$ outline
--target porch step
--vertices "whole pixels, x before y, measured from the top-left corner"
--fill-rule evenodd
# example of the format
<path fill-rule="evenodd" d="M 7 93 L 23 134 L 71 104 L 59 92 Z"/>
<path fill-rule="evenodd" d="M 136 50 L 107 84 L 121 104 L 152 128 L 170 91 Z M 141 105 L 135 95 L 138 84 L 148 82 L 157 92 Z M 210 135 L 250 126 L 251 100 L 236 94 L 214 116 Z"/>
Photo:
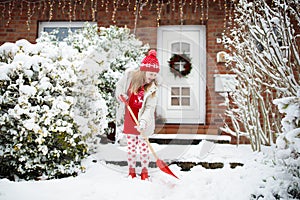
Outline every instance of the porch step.
<path fill-rule="evenodd" d="M 172 145 L 172 144 L 177 145 L 195 145 L 199 144 L 202 140 L 208 141 L 221 144 L 229 144 L 231 141 L 231 137 L 226 135 L 216 135 L 198 134 L 154 134 L 148 138 L 151 143 L 163 144 L 167 144 Z"/>
<path fill-rule="evenodd" d="M 194 134 L 206 134 L 219 135 L 220 133 L 219 127 L 215 127 L 206 125 L 196 124 L 156 124 L 155 133 L 160 134 L 189 134 L 193 133 Z"/>

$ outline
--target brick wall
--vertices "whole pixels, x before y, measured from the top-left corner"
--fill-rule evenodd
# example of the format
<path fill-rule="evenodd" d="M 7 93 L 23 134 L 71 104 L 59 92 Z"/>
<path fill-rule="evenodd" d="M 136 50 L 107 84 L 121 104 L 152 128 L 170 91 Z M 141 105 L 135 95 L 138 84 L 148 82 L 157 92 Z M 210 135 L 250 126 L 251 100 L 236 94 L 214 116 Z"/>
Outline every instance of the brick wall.
<path fill-rule="evenodd" d="M 214 92 L 214 74 L 222 73 L 226 73 L 225 65 L 216 63 L 216 53 L 224 49 L 221 44 L 217 44 L 216 38 L 220 38 L 224 28 L 224 22 L 225 10 L 217 2 L 209 1 L 208 18 L 206 20 L 206 11 L 203 9 L 203 15 L 199 12 L 202 8 L 199 4 L 198 12 L 194 12 L 194 7 L 188 7 L 183 10 L 184 15 L 183 25 L 206 25 L 207 35 L 207 87 L 206 124 L 211 128 L 218 128 L 223 125 L 223 121 L 221 115 L 223 115 L 225 108 L 218 105 L 225 100 L 220 95 Z M 75 8 L 77 12 L 69 12 L 68 5 L 63 6 L 56 4 L 52 4 L 52 15 L 49 12 L 49 7 L 42 5 L 33 14 L 30 21 L 30 30 L 26 23 L 28 15 L 27 10 L 27 4 L 16 5 L 11 15 L 10 23 L 7 25 L 8 14 L 6 11 L 3 19 L 3 16 L 0 21 L 0 45 L 6 42 L 14 42 L 20 39 L 26 39 L 34 44 L 38 34 L 38 21 L 49 21 L 51 15 L 51 21 L 69 21 L 70 19 L 74 21 L 93 21 L 93 14 L 88 3 L 85 10 L 79 5 Z M 163 7 L 160 20 L 157 20 L 157 9 L 155 5 L 151 8 L 148 6 L 144 7 L 142 13 L 137 22 L 135 32 L 137 37 L 145 43 L 149 43 L 151 48 L 156 48 L 157 44 L 157 24 L 164 25 L 180 25 L 180 13 L 177 6 L 174 11 L 171 5 Z M 135 22 L 134 10 L 132 8 L 128 11 L 126 3 L 123 7 L 119 7 L 115 15 L 115 24 L 112 20 L 113 8 L 112 4 L 107 7 L 99 4 L 95 16 L 98 26 L 108 27 L 109 25 L 126 26 L 134 32 Z"/>

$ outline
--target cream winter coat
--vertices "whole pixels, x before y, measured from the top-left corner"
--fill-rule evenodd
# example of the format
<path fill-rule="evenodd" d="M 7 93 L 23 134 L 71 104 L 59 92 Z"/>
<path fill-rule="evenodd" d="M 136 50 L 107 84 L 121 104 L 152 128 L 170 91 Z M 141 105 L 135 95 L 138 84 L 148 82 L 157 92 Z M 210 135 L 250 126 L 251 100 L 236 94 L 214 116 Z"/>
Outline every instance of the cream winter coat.
<path fill-rule="evenodd" d="M 144 98 L 142 106 L 138 114 L 138 121 L 145 120 L 146 122 L 146 128 L 142 135 L 144 135 L 148 137 L 154 133 L 155 125 L 154 113 L 155 111 L 157 100 L 156 94 L 152 95 L 153 93 L 157 91 L 157 87 L 154 82 L 149 88 L 144 94 Z M 121 124 L 123 124 L 124 120 L 125 111 L 125 107 L 124 103 L 119 101 L 118 97 L 122 94 L 127 94 L 127 92 L 131 82 L 131 78 L 133 71 L 132 69 L 126 71 L 123 77 L 117 82 L 116 87 L 115 95 L 119 102 L 119 103 L 116 114 L 117 126 Z"/>

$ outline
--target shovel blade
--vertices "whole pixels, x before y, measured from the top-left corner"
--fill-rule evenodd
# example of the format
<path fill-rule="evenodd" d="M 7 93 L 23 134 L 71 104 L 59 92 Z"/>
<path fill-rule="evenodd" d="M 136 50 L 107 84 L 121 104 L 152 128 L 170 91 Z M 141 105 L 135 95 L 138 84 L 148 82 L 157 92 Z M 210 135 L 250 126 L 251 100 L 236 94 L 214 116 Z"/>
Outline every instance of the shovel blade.
<path fill-rule="evenodd" d="M 157 159 L 156 164 L 160 169 L 162 171 L 178 179 L 179 179 L 169 168 L 165 162 L 159 159 Z"/>

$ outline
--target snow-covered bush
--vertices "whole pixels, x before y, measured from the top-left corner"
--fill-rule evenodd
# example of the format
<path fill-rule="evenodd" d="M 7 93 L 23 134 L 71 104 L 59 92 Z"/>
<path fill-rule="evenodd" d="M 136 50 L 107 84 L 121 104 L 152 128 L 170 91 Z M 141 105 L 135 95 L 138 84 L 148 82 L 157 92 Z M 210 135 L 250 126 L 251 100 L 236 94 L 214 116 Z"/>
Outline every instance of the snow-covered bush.
<path fill-rule="evenodd" d="M 100 73 L 98 85 L 100 93 L 103 99 L 105 100 L 108 107 L 107 118 L 108 122 L 115 122 L 116 117 L 115 112 L 117 102 L 114 96 L 115 85 L 118 80 L 126 69 L 132 67 L 134 68 L 139 66 L 139 64 L 147 51 L 148 51 L 149 47 L 148 45 L 143 45 L 141 41 L 137 39 L 134 35 L 130 33 L 130 29 L 113 26 L 107 28 L 101 27 L 100 28 L 95 25 L 86 24 L 81 32 L 70 33 L 68 38 L 65 39 L 66 42 L 81 52 L 85 51 L 92 46 L 96 49 L 101 50 L 106 57 L 103 64 L 106 68 Z M 108 135 L 114 129 L 106 129 Z"/>
<path fill-rule="evenodd" d="M 272 176 L 273 177 L 266 178 L 258 190 L 254 195 L 253 193 L 253 199 L 300 199 L 300 92 L 297 97 L 287 97 L 279 99 L 275 99 L 274 102 L 278 107 L 280 112 L 285 115 L 281 122 L 282 126 L 282 132 L 279 136 L 276 141 L 276 145 L 274 145 L 274 158 L 268 158 L 274 161 L 269 163 L 270 167 L 275 168 L 277 173 Z"/>
<path fill-rule="evenodd" d="M 280 113 L 283 113 L 285 115 L 281 122 L 282 128 L 283 133 L 279 135 L 276 141 L 276 147 L 275 156 L 277 165 L 282 166 L 282 171 L 287 175 L 283 176 L 287 179 L 286 190 L 289 198 L 300 199 L 300 89 L 299 91 L 298 97 L 288 97 L 274 100 L 274 103 L 278 106 Z"/>
<path fill-rule="evenodd" d="M 0 60 L 0 64 L 9 63 L 13 60 L 14 55 L 16 54 L 19 49 L 12 43 L 4 43 L 1 48 Z"/>
<path fill-rule="evenodd" d="M 51 178 L 62 177 L 77 174 L 81 169 L 81 160 L 92 146 L 96 134 L 101 134 L 107 123 L 105 119 L 106 107 L 103 100 L 99 94 L 98 88 L 90 74 L 99 74 L 99 63 L 96 71 L 94 63 L 101 62 L 102 58 L 94 49 L 82 53 L 65 43 L 58 43 L 51 39 L 51 36 L 44 35 L 36 44 L 31 44 L 25 40 L 21 40 L 14 43 L 6 43 L 0 47 L 1 62 L 0 67 L 0 157 L 1 164 L 0 169 L 0 175 L 12 179 L 20 178 L 24 179 Z"/>
<path fill-rule="evenodd" d="M 223 130 L 237 137 L 244 136 L 249 137 L 253 150 L 259 151 L 261 144 L 270 145 L 274 143 L 280 128 L 281 115 L 276 107 L 272 102 L 274 99 L 291 96 L 295 96 L 299 87 L 299 65 L 300 61 L 299 52 L 299 33 L 295 32 L 300 28 L 299 7 L 297 2 L 291 1 L 276 0 L 272 1 L 260 0 L 241 0 L 234 4 L 234 23 L 231 29 L 227 29 L 223 39 L 225 46 L 230 52 L 231 56 L 228 61 L 227 65 L 236 76 L 237 81 L 236 90 L 226 99 L 227 107 L 226 116 L 231 120 L 227 120 Z"/>
<path fill-rule="evenodd" d="M 97 49 L 93 46 L 84 51 L 79 55 L 82 57 L 78 57 L 80 65 L 81 66 L 77 73 L 77 80 L 75 84 L 74 83 L 73 95 L 75 99 L 74 116 L 75 122 L 79 125 L 79 129 L 85 140 L 88 144 L 91 150 L 95 148 L 99 142 L 99 137 L 97 136 L 104 134 L 108 123 L 106 118 L 107 112 L 107 108 L 105 100 L 101 97 L 100 92 L 98 86 L 99 83 L 98 78 L 100 74 L 104 68 L 103 63 L 106 58 L 106 54 L 101 49 Z"/>
<path fill-rule="evenodd" d="M 81 134 L 86 141 L 90 150 L 94 150 L 99 142 L 100 137 L 94 137 L 104 134 L 104 130 L 107 126 L 107 107 L 104 99 L 101 97 L 98 86 L 99 82 L 99 74 L 106 69 L 107 53 L 102 48 L 98 48 L 95 44 L 99 43 L 99 37 L 97 37 L 97 32 L 93 31 L 98 29 L 96 25 L 92 26 L 88 23 L 86 23 L 85 28 L 81 32 L 75 33 L 69 32 L 69 37 L 63 42 L 58 42 L 56 35 L 57 31 L 53 31 L 51 34 L 42 33 L 42 37 L 37 40 L 40 43 L 49 43 L 60 46 L 65 46 L 68 48 L 60 48 L 65 53 L 73 51 L 74 55 L 71 59 L 76 68 L 77 81 L 74 83 L 72 96 L 74 96 L 75 104 L 73 112 L 74 112 L 74 119 L 77 124 Z"/>
<path fill-rule="evenodd" d="M 38 39 L 36 44 L 31 44 L 25 40 L 20 40 L 15 43 L 6 43 L 0 47 L 0 115 L 0 159 L 1 163 L 0 170 L 0 175 L 12 179 L 17 177 L 25 179 L 61 177 L 76 174 L 81 168 L 80 161 L 86 154 L 95 148 L 99 141 L 99 136 L 105 133 L 108 123 L 106 115 L 110 121 L 115 121 L 115 99 L 113 95 L 116 82 L 120 77 L 125 69 L 129 67 L 136 67 L 148 49 L 147 45 L 143 46 L 127 28 L 110 27 L 106 28 L 100 28 L 86 24 L 82 31 L 75 33 L 70 33 L 64 42 L 58 42 L 54 34 L 43 33 L 42 37 Z"/>

